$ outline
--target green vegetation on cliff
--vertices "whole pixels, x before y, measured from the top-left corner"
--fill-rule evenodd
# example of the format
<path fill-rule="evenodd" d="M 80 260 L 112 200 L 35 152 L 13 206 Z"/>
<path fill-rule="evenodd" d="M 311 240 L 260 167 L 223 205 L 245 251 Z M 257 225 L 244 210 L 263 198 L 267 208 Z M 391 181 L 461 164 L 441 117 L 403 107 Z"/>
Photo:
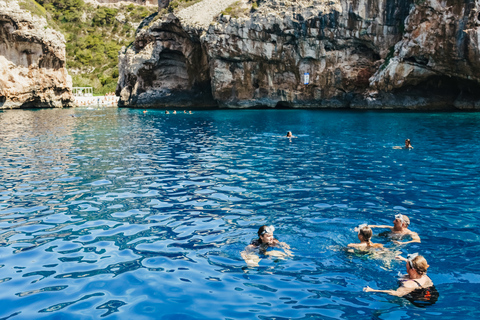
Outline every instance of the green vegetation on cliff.
<path fill-rule="evenodd" d="M 47 19 L 50 25 L 64 34 L 66 41 L 67 67 L 73 79 L 73 86 L 93 86 L 95 94 L 102 94 L 115 90 L 118 77 L 118 52 L 122 46 L 126 46 L 134 40 L 136 26 L 146 17 L 157 12 L 157 7 L 148 7 L 131 4 L 127 5 L 105 6 L 97 6 L 90 4 L 85 4 L 83 0 L 38 0 L 39 4 L 46 10 Z M 25 7 L 37 8 L 37 12 L 32 12 L 38 14 L 42 11 L 34 0 L 23 0 Z"/>

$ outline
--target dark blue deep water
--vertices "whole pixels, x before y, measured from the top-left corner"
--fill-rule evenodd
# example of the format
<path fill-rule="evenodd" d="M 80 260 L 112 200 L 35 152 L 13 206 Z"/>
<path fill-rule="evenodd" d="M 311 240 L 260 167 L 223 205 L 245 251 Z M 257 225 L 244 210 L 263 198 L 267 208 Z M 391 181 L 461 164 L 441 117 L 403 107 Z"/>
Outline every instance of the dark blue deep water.
<path fill-rule="evenodd" d="M 358 111 L 256 110 L 195 111 L 192 115 L 110 108 L 105 110 L 72 109 L 0 112 L 0 318 L 7 319 L 304 319 L 480 319 L 480 113 L 413 113 Z M 441 296 L 435 304 L 421 309 L 402 298 L 361 291 L 364 286 L 383 289 L 397 288 L 396 275 L 406 267 L 388 255 L 382 258 L 346 252 L 346 244 L 357 241 L 354 227 L 362 223 L 391 224 L 398 212 L 411 217 L 411 229 L 419 233 L 423 243 L 396 246 L 387 238 L 376 235 L 373 240 L 403 254 L 420 252 L 430 263 L 429 273 Z M 276 226 L 275 237 L 291 245 L 294 257 L 283 259 L 263 257 L 258 267 L 247 267 L 240 254 L 264 223 Z M 395 150 L 392 146 L 401 145 L 410 137 L 414 150 Z M 290 130 L 297 138 L 289 140 L 283 136 Z"/>

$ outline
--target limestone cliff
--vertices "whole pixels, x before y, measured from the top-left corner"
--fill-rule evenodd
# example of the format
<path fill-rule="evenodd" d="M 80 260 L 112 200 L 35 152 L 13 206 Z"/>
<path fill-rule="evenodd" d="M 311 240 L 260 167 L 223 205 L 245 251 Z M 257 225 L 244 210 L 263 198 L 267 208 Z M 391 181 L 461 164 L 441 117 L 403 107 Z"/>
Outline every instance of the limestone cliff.
<path fill-rule="evenodd" d="M 172 16 L 165 16 L 139 32 L 134 46 L 121 55 L 120 80 L 116 91 L 121 94 L 121 103 L 126 106 L 168 106 L 171 102 L 181 106 L 186 100 L 190 106 L 211 105 L 208 100 L 221 107 L 321 107 L 441 109 L 449 108 L 474 109 L 480 108 L 479 43 L 479 2 L 471 0 L 460 1 L 450 0 L 265 0 L 258 3 L 258 7 L 236 17 L 223 15 L 208 25 L 189 24 L 188 20 L 179 20 Z M 237 6 L 253 5 L 246 0 L 236 2 Z"/>
<path fill-rule="evenodd" d="M 71 77 L 69 76 L 65 67 L 65 41 L 61 34 L 47 27 L 45 19 L 36 17 L 20 9 L 17 2 L 0 0 L 0 109 L 13 108 L 44 107 L 73 107 L 72 84 Z"/>

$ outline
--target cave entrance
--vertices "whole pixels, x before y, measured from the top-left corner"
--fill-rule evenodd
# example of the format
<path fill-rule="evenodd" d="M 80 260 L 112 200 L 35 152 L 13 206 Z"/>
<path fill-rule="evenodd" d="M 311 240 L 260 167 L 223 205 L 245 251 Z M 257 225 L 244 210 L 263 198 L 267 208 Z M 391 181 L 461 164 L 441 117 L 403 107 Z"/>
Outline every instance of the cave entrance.
<path fill-rule="evenodd" d="M 278 101 L 275 107 L 275 109 L 291 109 L 293 105 L 292 104 L 291 102 L 287 101 Z"/>

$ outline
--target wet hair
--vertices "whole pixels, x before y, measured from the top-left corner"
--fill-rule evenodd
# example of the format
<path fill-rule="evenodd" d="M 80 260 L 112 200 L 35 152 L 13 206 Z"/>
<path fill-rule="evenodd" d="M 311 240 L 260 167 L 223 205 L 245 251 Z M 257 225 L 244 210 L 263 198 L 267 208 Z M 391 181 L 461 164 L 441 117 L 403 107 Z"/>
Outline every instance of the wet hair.
<path fill-rule="evenodd" d="M 422 275 L 426 273 L 429 266 L 426 260 L 423 256 L 419 255 L 417 256 L 411 260 L 412 264 L 411 265 L 417 272 L 418 274 Z"/>
<path fill-rule="evenodd" d="M 370 241 L 371 237 L 372 237 L 373 233 L 371 228 L 367 226 L 364 226 L 359 230 L 359 234 L 362 236 L 365 241 Z"/>
<path fill-rule="evenodd" d="M 265 231 L 268 226 L 264 225 L 259 228 L 257 233 L 260 239 L 260 235 Z"/>
<path fill-rule="evenodd" d="M 403 222 L 407 225 L 407 228 L 410 224 L 410 220 L 406 215 L 402 215 Z"/>

